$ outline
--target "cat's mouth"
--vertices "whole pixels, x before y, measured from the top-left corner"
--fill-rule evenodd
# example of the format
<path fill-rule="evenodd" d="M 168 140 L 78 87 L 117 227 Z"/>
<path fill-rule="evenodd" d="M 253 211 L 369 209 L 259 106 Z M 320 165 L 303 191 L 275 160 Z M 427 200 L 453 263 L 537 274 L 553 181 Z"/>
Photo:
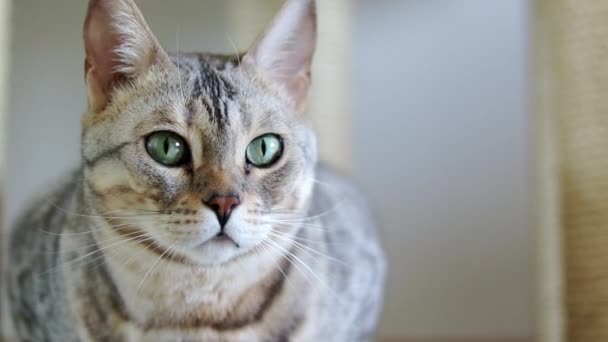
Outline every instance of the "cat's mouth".
<path fill-rule="evenodd" d="M 223 232 L 219 232 L 219 233 L 196 246 L 195 248 L 202 248 L 212 243 L 227 246 L 232 245 L 240 249 L 240 245 L 227 233 Z"/>

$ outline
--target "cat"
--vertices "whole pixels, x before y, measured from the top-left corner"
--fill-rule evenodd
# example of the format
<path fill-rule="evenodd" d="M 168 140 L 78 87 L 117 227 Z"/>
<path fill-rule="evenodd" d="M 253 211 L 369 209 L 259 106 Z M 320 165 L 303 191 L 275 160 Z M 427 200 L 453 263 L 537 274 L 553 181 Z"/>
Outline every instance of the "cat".
<path fill-rule="evenodd" d="M 8 305 L 19 341 L 373 341 L 383 298 L 386 263 L 375 226 L 363 195 L 347 181 L 317 161 L 316 138 L 305 113 L 317 33 L 315 0 L 287 0 L 262 34 L 246 53 L 230 55 L 176 52 L 170 55 L 162 49 L 133 0 L 90 0 L 84 26 L 85 68 L 88 109 L 82 120 L 82 165 L 54 189 L 31 206 L 11 233 L 7 277 Z"/>

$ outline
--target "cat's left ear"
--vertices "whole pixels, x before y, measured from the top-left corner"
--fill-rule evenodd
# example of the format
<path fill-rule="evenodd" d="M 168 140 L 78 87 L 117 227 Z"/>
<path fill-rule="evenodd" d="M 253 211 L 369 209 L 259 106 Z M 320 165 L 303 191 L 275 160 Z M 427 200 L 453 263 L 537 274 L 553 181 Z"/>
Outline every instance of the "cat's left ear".
<path fill-rule="evenodd" d="M 84 26 L 84 39 L 86 56 L 85 65 L 85 73 L 91 109 L 96 112 L 104 108 L 110 101 L 114 91 L 120 84 L 135 77 L 154 65 L 171 66 L 169 55 L 164 51 L 151 31 L 133 0 L 90 0 Z"/>
<path fill-rule="evenodd" d="M 316 45 L 317 34 L 316 25 L 316 9 L 314 0 L 286 0 L 284 5 L 261 36 L 257 40 L 244 57 L 243 62 L 247 65 L 252 65 L 261 74 L 285 89 L 296 111 L 300 112 L 304 110 L 310 84 L 311 66 Z"/>

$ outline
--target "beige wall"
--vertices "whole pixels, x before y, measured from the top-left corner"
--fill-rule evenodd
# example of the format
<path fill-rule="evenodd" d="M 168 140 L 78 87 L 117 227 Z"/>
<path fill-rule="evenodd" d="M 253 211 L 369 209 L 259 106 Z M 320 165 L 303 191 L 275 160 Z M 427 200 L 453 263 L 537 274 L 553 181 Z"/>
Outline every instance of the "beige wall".
<path fill-rule="evenodd" d="M 352 58 L 354 173 L 369 196 L 381 223 L 390 264 L 388 290 L 382 332 L 389 336 L 438 337 L 460 336 L 463 341 L 521 338 L 533 335 L 534 287 L 533 283 L 534 237 L 531 222 L 531 153 L 528 102 L 528 19 L 530 2 L 525 0 L 493 1 L 482 0 L 444 1 L 358 0 L 354 6 Z"/>

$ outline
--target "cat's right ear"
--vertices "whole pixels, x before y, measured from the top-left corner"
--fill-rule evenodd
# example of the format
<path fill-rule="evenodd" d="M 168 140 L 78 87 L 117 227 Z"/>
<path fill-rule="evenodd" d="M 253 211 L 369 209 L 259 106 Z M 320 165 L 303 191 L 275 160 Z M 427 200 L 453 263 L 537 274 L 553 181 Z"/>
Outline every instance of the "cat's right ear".
<path fill-rule="evenodd" d="M 317 39 L 315 0 L 286 0 L 283 6 L 263 33 L 249 50 L 243 59 L 245 65 L 251 65 L 268 79 L 281 86 L 289 97 L 296 112 L 303 112 L 306 102 L 311 79 L 311 67 Z"/>
<path fill-rule="evenodd" d="M 84 26 L 84 42 L 86 55 L 85 64 L 85 76 L 91 110 L 95 112 L 103 110 L 110 100 L 114 88 L 121 83 L 135 76 L 153 65 L 170 65 L 171 63 L 168 55 L 162 48 L 152 33 L 135 3 L 131 0 L 90 0 Z"/>

